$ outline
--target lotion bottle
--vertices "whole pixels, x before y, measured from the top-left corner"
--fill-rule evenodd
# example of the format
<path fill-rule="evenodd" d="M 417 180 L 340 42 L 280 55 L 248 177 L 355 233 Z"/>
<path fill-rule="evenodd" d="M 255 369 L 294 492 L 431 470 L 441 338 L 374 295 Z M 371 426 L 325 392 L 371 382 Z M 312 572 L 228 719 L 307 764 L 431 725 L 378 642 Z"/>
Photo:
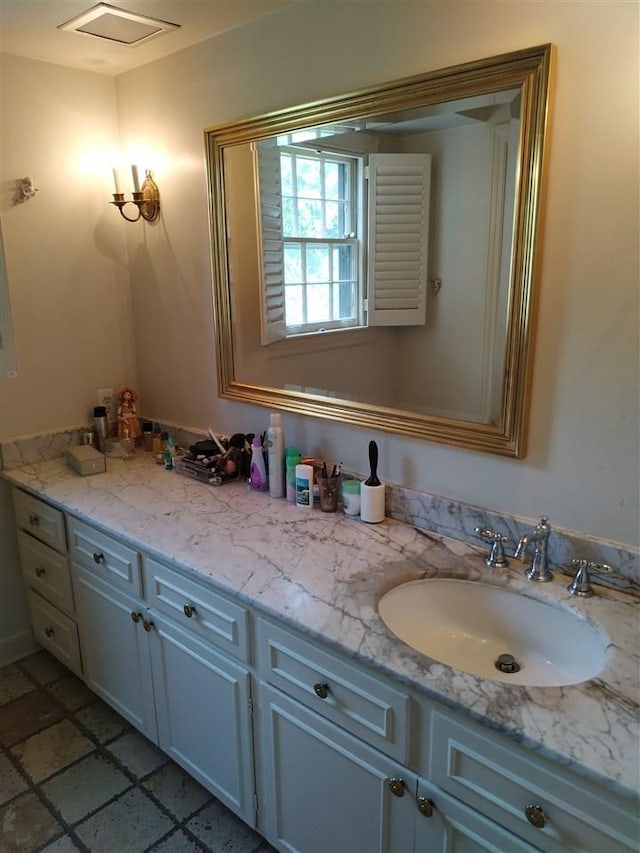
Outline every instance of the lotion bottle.
<path fill-rule="evenodd" d="M 269 483 L 269 493 L 271 497 L 278 498 L 285 497 L 284 467 L 284 438 L 283 429 L 281 423 L 281 417 L 279 413 L 272 413 L 270 416 L 270 425 L 267 432 L 267 444 L 269 475 L 268 479 Z"/>
<path fill-rule="evenodd" d="M 252 452 L 250 470 L 250 484 L 252 488 L 258 491 L 267 491 L 269 487 L 267 477 L 261 440 L 259 436 L 255 436 L 252 442 Z"/>
<path fill-rule="evenodd" d="M 296 483 L 296 505 L 308 509 L 313 509 L 313 466 L 305 464 L 298 464 L 295 469 Z"/>

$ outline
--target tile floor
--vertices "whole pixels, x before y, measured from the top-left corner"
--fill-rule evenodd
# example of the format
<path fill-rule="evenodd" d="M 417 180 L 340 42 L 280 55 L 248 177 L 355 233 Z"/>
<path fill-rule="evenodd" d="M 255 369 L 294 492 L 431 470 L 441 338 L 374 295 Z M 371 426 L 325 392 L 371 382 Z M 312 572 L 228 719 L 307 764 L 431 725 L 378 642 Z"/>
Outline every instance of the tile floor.
<path fill-rule="evenodd" d="M 198 853 L 275 853 L 272 847 L 96 696 L 80 680 L 44 650 L 0 670 L 0 853 L 71 853 L 77 851 L 107 853 Z"/>

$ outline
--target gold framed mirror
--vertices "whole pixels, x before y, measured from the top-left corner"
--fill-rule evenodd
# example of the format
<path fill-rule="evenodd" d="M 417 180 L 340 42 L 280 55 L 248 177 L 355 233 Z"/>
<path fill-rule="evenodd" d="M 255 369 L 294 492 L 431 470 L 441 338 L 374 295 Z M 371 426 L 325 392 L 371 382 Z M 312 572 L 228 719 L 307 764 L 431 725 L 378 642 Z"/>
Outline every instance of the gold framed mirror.
<path fill-rule="evenodd" d="M 515 458 L 524 456 L 533 347 L 536 269 L 552 48 L 544 45 L 436 71 L 205 130 L 210 194 L 219 397 Z"/>

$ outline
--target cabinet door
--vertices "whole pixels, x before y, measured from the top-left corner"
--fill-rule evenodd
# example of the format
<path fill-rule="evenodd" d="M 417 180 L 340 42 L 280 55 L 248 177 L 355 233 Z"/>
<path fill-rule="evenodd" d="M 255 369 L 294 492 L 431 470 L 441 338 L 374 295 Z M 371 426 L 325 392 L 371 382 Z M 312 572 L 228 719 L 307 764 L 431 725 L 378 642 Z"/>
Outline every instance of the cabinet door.
<path fill-rule="evenodd" d="M 275 689 L 261 682 L 259 687 L 260 765 L 260 784 L 259 825 L 264 835 L 281 850 L 320 853 L 331 851 L 354 853 L 385 851 L 412 851 L 414 842 L 416 778 L 397 763 Z M 393 794 L 392 781 L 397 780 L 393 787 L 400 795 Z"/>
<path fill-rule="evenodd" d="M 537 849 L 496 824 L 423 780 L 420 780 L 418 786 L 418 798 L 416 802 L 416 830 L 415 853 L 488 853 L 536 853 Z"/>
<path fill-rule="evenodd" d="M 76 623 L 35 592 L 29 589 L 27 594 L 34 638 L 44 646 L 56 657 L 72 671 L 82 678 L 82 670 L 77 628 Z"/>
<path fill-rule="evenodd" d="M 111 587 L 93 575 L 74 566 L 74 582 L 85 679 L 89 687 L 152 741 L 157 742 L 157 736 L 148 637 L 144 625 L 149 623 L 138 600 L 120 590 Z"/>
<path fill-rule="evenodd" d="M 159 745 L 178 763 L 249 824 L 255 828 L 253 754 L 250 705 L 250 678 L 248 670 L 217 652 L 212 645 L 203 642 L 150 610 L 153 627 L 149 636 L 152 662 L 159 738 Z"/>

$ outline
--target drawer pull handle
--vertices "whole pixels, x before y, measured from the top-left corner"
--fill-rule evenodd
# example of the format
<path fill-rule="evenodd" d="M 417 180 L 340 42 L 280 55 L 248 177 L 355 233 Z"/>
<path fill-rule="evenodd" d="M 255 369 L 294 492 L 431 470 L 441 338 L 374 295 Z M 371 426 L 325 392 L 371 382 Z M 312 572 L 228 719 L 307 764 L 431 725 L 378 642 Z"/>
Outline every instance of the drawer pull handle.
<path fill-rule="evenodd" d="M 154 626 L 154 624 L 152 621 L 148 621 L 143 619 L 143 624 L 144 630 L 148 633 L 151 631 Z"/>
<path fill-rule="evenodd" d="M 386 780 L 389 788 L 392 794 L 397 797 L 403 797 L 405 792 L 405 784 L 402 778 L 396 777 L 391 777 Z"/>
<path fill-rule="evenodd" d="M 46 570 L 44 568 L 40 567 L 36 567 L 35 570 L 36 577 L 41 578 L 46 574 Z"/>
<path fill-rule="evenodd" d="M 132 611 L 130 615 L 131 615 L 131 618 L 134 623 L 138 623 L 141 619 L 142 618 L 142 614 L 140 612 Z"/>
<path fill-rule="evenodd" d="M 525 807 L 525 815 L 530 824 L 537 828 L 543 828 L 546 824 L 546 818 L 542 806 L 538 805 L 530 804 Z"/>
<path fill-rule="evenodd" d="M 103 553 L 94 552 L 93 555 L 93 559 L 96 564 L 101 564 L 105 563 L 105 557 Z"/>
<path fill-rule="evenodd" d="M 322 699 L 326 699 L 329 693 L 329 689 L 326 683 L 319 682 L 315 683 L 313 688 L 315 693 L 318 697 Z"/>
<path fill-rule="evenodd" d="M 418 809 L 422 815 L 428 818 L 432 817 L 434 812 L 434 805 L 433 801 L 427 798 L 423 797 L 419 797 L 417 800 Z"/>
<path fill-rule="evenodd" d="M 38 515 L 34 513 L 31 513 L 28 518 L 29 524 L 33 526 L 38 526 L 40 520 Z"/>
<path fill-rule="evenodd" d="M 194 605 L 186 603 L 183 608 L 184 613 L 187 618 L 191 618 L 196 613 L 196 609 Z"/>
<path fill-rule="evenodd" d="M 49 638 L 51 638 L 55 633 L 54 628 L 50 626 L 46 628 L 45 629 L 45 635 Z"/>

